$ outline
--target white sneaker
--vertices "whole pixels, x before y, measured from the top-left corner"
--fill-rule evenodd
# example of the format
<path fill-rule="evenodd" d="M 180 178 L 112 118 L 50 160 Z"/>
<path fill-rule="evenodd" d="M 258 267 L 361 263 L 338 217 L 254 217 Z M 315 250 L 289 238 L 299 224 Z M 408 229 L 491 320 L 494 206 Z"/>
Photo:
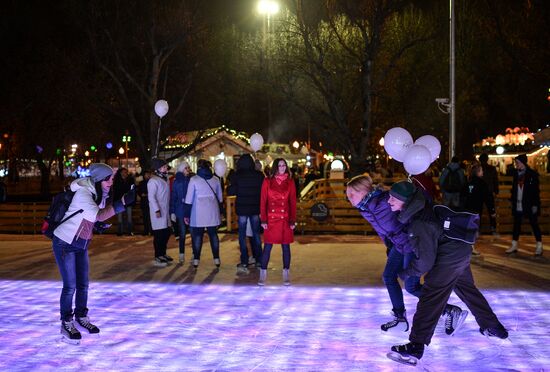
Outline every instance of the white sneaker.
<path fill-rule="evenodd" d="M 248 274 L 249 272 L 249 271 L 246 265 L 242 264 L 238 264 L 237 267 L 237 274 Z"/>
<path fill-rule="evenodd" d="M 164 261 L 157 257 L 156 257 L 153 262 L 153 265 L 157 267 L 167 267 L 168 265 L 168 263 Z"/>
<path fill-rule="evenodd" d="M 510 254 L 515 253 L 518 251 L 518 241 L 514 240 L 512 240 L 512 244 L 510 248 L 505 251 L 506 254 Z"/>
<path fill-rule="evenodd" d="M 179 262 L 180 264 L 184 264 L 185 260 L 185 258 L 184 254 L 179 254 Z"/>
<path fill-rule="evenodd" d="M 255 258 L 252 256 L 250 256 L 248 260 L 248 265 L 254 265 L 256 262 Z"/>
<path fill-rule="evenodd" d="M 193 259 L 193 264 L 194 268 L 198 268 L 200 260 L 196 259 Z"/>
<path fill-rule="evenodd" d="M 541 241 L 537 241 L 536 244 L 535 256 L 542 256 L 543 254 L 543 246 Z"/>
<path fill-rule="evenodd" d="M 219 268 L 221 264 L 221 262 L 219 258 L 215 258 L 214 260 L 214 264 L 215 264 L 217 268 Z"/>

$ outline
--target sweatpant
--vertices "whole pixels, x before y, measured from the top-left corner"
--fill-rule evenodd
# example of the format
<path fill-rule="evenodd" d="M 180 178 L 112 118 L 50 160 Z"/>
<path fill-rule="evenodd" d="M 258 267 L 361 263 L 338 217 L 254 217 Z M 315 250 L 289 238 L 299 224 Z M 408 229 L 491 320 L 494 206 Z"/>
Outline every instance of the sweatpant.
<path fill-rule="evenodd" d="M 471 245 L 466 244 L 448 244 L 444 246 L 440 246 L 434 266 L 425 276 L 421 294 L 414 317 L 409 341 L 429 345 L 439 319 L 453 290 L 457 295 L 469 308 L 481 328 L 495 328 L 502 326 L 485 298 L 475 285 L 470 266 Z"/>
<path fill-rule="evenodd" d="M 153 230 L 153 242 L 155 254 L 155 257 L 158 257 L 166 255 L 167 248 L 167 244 L 169 240 L 171 233 L 171 229 L 167 227 L 167 228 L 157 230 Z"/>

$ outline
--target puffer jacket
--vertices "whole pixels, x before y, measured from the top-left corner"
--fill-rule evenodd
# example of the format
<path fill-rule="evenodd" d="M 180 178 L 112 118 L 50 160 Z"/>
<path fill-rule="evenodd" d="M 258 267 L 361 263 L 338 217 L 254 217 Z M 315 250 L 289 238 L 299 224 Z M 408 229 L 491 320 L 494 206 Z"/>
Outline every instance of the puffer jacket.
<path fill-rule="evenodd" d="M 406 231 L 406 226 L 399 222 L 397 214 L 391 211 L 391 207 L 388 203 L 389 196 L 389 192 L 381 189 L 377 189 L 367 195 L 367 199 L 359 210 L 360 214 L 371 224 L 373 228 L 385 244 L 388 245 L 388 239 L 391 243 L 391 246 L 399 252 L 403 254 L 412 252 L 412 248 L 409 242 L 408 235 Z"/>
<path fill-rule="evenodd" d="M 54 235 L 65 242 L 77 248 L 86 249 L 93 236 L 93 228 L 96 221 L 104 221 L 113 216 L 116 212 L 120 213 L 125 209 L 120 200 L 114 203 L 116 207 L 112 205 L 106 205 L 106 200 L 108 193 L 103 194 L 103 199 L 99 205 L 95 202 L 96 194 L 95 186 L 91 178 L 88 177 L 75 180 L 70 185 L 71 191 L 75 192 L 70 205 L 64 217 L 65 218 L 82 209 L 83 213 L 78 213 L 57 227 L 54 231 Z"/>
<path fill-rule="evenodd" d="M 184 217 L 184 209 L 185 199 L 187 192 L 191 176 L 186 176 L 181 172 L 176 172 L 175 179 L 172 187 L 172 191 L 170 195 L 170 213 L 174 213 L 178 218 L 183 219 Z"/>
<path fill-rule="evenodd" d="M 228 195 L 236 195 L 236 214 L 240 216 L 260 215 L 260 201 L 262 185 L 264 179 L 264 175 L 255 169 L 254 161 L 249 154 L 245 154 L 237 161 L 237 170 L 230 181 L 230 185 L 228 189 Z"/>

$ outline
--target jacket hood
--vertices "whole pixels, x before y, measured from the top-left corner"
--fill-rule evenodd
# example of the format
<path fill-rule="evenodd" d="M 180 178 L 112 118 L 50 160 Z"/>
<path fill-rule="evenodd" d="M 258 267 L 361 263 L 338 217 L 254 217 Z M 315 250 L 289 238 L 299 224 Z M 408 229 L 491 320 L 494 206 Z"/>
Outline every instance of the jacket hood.
<path fill-rule="evenodd" d="M 77 190 L 82 188 L 87 189 L 93 193 L 95 196 L 96 194 L 95 185 L 91 177 L 86 177 L 84 178 L 80 178 L 75 180 L 71 182 L 70 187 L 71 191 L 76 192 Z"/>
<path fill-rule="evenodd" d="M 400 223 L 407 224 L 411 220 L 413 216 L 424 209 L 427 201 L 423 193 L 419 188 L 415 192 L 404 205 L 402 210 L 399 212 L 398 219 Z"/>
<path fill-rule="evenodd" d="M 450 162 L 448 165 L 449 168 L 454 171 L 455 170 L 459 169 L 460 168 L 460 164 L 455 162 Z"/>
<path fill-rule="evenodd" d="M 241 156 L 237 162 L 237 170 L 255 170 L 255 164 L 253 159 L 251 155 L 247 154 L 245 154 Z"/>
<path fill-rule="evenodd" d="M 212 171 L 208 168 L 200 168 L 199 170 L 198 168 L 197 174 L 198 176 L 207 180 L 213 177 L 213 175 Z"/>
<path fill-rule="evenodd" d="M 190 178 L 190 176 L 186 176 L 181 172 L 177 172 L 175 175 L 175 180 L 183 180 L 187 178 Z"/>

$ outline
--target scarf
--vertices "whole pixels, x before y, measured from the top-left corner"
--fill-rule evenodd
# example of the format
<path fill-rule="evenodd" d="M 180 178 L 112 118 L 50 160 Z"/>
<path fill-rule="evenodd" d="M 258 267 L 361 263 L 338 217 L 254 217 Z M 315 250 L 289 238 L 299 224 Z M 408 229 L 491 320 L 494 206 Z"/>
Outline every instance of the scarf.
<path fill-rule="evenodd" d="M 288 178 L 288 174 L 287 173 L 281 174 L 277 173 L 274 177 L 278 185 L 282 184 L 282 182 L 283 182 Z"/>
<path fill-rule="evenodd" d="M 155 175 L 156 175 L 166 181 L 167 181 L 167 176 L 168 176 L 167 172 L 160 172 L 159 170 L 155 170 Z"/>

